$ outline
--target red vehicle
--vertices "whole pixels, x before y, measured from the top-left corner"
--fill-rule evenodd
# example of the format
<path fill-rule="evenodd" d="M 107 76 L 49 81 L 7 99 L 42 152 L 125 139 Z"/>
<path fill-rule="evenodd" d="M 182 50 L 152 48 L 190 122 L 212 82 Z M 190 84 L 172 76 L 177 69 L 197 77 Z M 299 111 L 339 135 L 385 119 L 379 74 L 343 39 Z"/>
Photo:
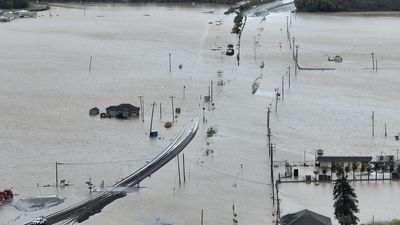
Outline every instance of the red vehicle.
<path fill-rule="evenodd" d="M 4 191 L 0 192 L 0 203 L 2 203 L 8 200 L 11 200 L 13 197 L 14 196 L 12 191 L 9 189 L 5 189 Z"/>

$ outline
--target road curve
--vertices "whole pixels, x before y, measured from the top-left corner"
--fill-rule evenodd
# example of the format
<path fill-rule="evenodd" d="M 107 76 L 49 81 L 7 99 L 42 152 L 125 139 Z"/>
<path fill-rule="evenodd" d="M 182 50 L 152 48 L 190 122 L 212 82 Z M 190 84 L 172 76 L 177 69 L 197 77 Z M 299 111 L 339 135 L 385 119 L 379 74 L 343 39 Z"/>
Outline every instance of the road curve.
<path fill-rule="evenodd" d="M 191 141 L 195 136 L 199 127 L 199 122 L 196 120 L 191 123 L 190 128 L 183 128 L 176 137 L 165 149 L 165 150 L 158 155 L 152 160 L 142 167 L 130 175 L 113 185 L 113 187 L 118 187 L 118 190 L 122 187 L 132 187 L 138 184 L 143 180 L 161 168 L 179 154 Z M 58 223 L 63 224 L 68 224 L 77 222 L 81 222 L 87 219 L 92 215 L 100 212 L 105 206 L 113 201 L 126 195 L 124 192 L 119 191 L 108 191 L 108 192 L 97 193 L 85 200 L 75 204 L 69 207 L 54 213 L 47 216 L 47 224 L 54 224 Z M 31 221 L 28 225 L 34 224 Z"/>

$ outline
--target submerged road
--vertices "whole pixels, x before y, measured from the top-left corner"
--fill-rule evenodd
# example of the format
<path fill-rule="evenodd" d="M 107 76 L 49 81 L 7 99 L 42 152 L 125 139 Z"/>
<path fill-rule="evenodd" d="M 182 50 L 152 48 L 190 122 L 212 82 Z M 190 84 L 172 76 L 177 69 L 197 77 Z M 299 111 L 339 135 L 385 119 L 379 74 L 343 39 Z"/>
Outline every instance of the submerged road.
<path fill-rule="evenodd" d="M 84 221 L 94 214 L 101 212 L 101 209 L 113 201 L 126 195 L 125 193 L 120 191 L 120 187 L 132 187 L 138 184 L 143 180 L 161 168 L 180 153 L 191 141 L 195 136 L 200 126 L 197 120 L 191 124 L 190 128 L 183 128 L 168 147 L 151 161 L 127 177 L 113 185 L 119 191 L 109 191 L 95 194 L 90 198 L 47 216 L 47 224 L 54 224 L 58 223 L 63 224 L 67 224 Z M 33 224 L 31 221 L 26 224 Z"/>

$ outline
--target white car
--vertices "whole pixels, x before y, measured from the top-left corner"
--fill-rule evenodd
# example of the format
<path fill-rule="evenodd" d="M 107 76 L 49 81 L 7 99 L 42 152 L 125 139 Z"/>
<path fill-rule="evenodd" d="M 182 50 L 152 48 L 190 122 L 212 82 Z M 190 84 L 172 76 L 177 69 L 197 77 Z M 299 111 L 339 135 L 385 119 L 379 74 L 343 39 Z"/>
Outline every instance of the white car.
<path fill-rule="evenodd" d="M 47 224 L 47 218 L 43 216 L 39 216 L 41 217 L 37 217 L 34 221 L 33 219 L 32 224 L 37 225 L 43 225 Z"/>

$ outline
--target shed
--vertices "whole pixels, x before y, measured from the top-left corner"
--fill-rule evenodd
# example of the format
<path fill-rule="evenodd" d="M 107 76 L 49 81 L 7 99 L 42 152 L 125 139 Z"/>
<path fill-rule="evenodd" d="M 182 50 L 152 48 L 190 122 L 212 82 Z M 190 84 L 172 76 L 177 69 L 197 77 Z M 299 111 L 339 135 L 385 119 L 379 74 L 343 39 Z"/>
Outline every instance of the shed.
<path fill-rule="evenodd" d="M 128 117 L 135 116 L 139 116 L 139 114 L 140 108 L 130 104 L 125 103 L 117 106 L 111 106 L 105 109 L 108 116 L 114 117 L 122 119 L 127 119 Z"/>
<path fill-rule="evenodd" d="M 295 213 L 284 215 L 281 219 L 281 225 L 332 225 L 331 219 L 330 218 L 311 211 L 306 209 Z"/>
<path fill-rule="evenodd" d="M 91 116 L 95 116 L 99 114 L 100 110 L 96 107 L 93 108 L 89 110 L 89 115 Z"/>

